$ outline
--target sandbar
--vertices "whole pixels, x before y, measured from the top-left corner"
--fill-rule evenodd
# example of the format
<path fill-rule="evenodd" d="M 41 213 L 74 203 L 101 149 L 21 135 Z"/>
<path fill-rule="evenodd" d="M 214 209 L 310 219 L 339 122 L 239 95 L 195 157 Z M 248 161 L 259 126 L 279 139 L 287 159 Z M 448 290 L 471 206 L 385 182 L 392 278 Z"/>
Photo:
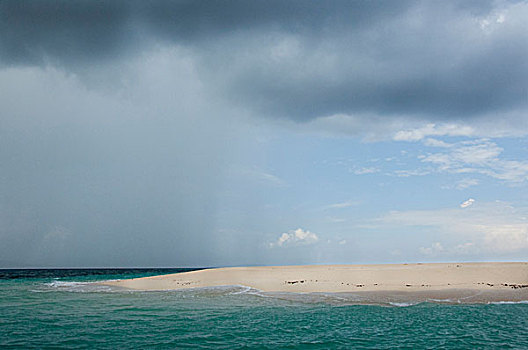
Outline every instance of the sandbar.
<path fill-rule="evenodd" d="M 132 290 L 157 291 L 226 286 L 246 286 L 264 292 L 321 293 L 356 293 L 382 297 L 388 295 L 411 295 L 421 298 L 467 297 L 475 301 L 528 300 L 528 262 L 482 262 L 477 263 L 423 263 L 401 264 L 351 265 L 265 266 L 216 268 L 156 276 L 102 282 L 102 284 Z"/>

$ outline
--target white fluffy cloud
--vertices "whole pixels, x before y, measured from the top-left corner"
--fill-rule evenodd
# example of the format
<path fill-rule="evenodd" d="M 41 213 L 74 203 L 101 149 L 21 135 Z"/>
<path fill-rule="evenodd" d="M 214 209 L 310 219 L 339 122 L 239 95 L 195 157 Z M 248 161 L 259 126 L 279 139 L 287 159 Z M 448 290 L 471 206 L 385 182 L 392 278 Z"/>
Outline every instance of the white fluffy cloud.
<path fill-rule="evenodd" d="M 319 240 L 318 236 L 314 233 L 307 230 L 306 231 L 300 228 L 288 231 L 282 234 L 275 243 L 272 243 L 271 246 L 280 246 L 278 247 L 288 246 L 307 245 L 315 243 Z"/>
<path fill-rule="evenodd" d="M 462 208 L 466 208 L 472 205 L 476 201 L 472 198 L 469 198 L 469 199 L 461 203 L 460 206 Z"/>

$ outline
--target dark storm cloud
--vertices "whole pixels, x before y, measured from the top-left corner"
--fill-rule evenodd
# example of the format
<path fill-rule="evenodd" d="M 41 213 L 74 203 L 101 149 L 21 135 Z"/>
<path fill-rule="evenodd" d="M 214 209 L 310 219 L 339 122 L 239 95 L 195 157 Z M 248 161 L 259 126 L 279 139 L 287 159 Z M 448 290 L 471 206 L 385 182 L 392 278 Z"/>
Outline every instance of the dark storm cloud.
<path fill-rule="evenodd" d="M 76 1 L 3 1 L 0 6 L 0 59 L 7 65 L 53 64 L 73 70 L 113 61 L 148 50 L 158 45 L 178 45 L 191 49 L 202 78 L 216 94 L 265 115 L 284 117 L 301 121 L 334 114 L 374 113 L 380 115 L 416 115 L 426 119 L 467 118 L 492 112 L 526 108 L 527 103 L 528 61 L 528 31 L 525 24 L 526 4 L 479 2 L 455 2 L 445 3 L 400 1 L 396 2 L 324 1 Z M 500 21 L 500 11 L 504 9 L 509 10 Z"/>
<path fill-rule="evenodd" d="M 135 83 L 126 90 L 134 98 L 124 98 L 116 92 L 89 89 L 73 75 L 51 68 L 12 68 L 0 70 L 0 246 L 1 266 L 54 266 L 152 266 L 205 265 L 218 264 L 214 226 L 218 189 L 222 183 L 222 174 L 230 153 L 226 140 L 235 143 L 234 127 L 224 128 L 225 120 L 210 120 L 208 108 L 223 115 L 227 114 L 209 101 L 205 103 L 199 86 L 193 86 L 194 78 L 176 54 L 169 52 L 151 56 L 147 63 L 141 61 L 131 68 L 136 76 Z M 189 77 L 176 83 L 171 79 L 171 74 Z"/>
<path fill-rule="evenodd" d="M 1 56 L 5 63 L 31 63 L 40 62 L 47 57 L 65 62 L 75 59 L 91 60 L 114 56 L 132 48 L 145 35 L 179 43 L 195 44 L 197 40 L 211 40 L 239 31 L 267 30 L 273 27 L 286 31 L 317 31 L 324 27 L 337 26 L 356 27 L 384 17 L 393 15 L 406 7 L 404 1 L 388 6 L 384 2 L 372 3 L 341 1 L 328 2 L 304 1 L 271 1 L 264 1 L 113 1 L 5 1 L 0 4 L 0 15 L 2 30 L 0 41 L 2 49 Z"/>
<path fill-rule="evenodd" d="M 1 55 L 3 61 L 9 64 L 38 64 L 48 59 L 54 59 L 64 62 L 85 58 L 89 59 L 106 57 L 116 54 L 123 49 L 123 45 L 127 40 L 127 30 L 126 25 L 129 15 L 128 9 L 123 2 L 55 1 L 46 2 L 28 1 L 5 1 L 0 4 L 0 13 L 1 37 L 0 41 Z"/>

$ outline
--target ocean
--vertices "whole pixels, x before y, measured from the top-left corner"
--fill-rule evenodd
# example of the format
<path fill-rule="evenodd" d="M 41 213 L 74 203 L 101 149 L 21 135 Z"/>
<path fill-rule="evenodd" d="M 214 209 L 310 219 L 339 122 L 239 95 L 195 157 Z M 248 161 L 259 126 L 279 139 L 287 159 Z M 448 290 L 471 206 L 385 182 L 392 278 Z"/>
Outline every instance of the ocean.
<path fill-rule="evenodd" d="M 178 291 L 150 292 L 126 291 L 95 285 L 96 281 L 146 276 L 186 271 L 190 269 L 48 269 L 44 270 L 0 270 L 0 349 L 109 349 L 176 348 L 227 349 L 248 348 L 271 349 L 375 349 L 404 348 L 413 349 L 528 348 L 528 303 L 460 304 L 451 302 L 390 304 L 364 304 L 336 294 L 312 294 L 264 293 L 245 287 L 239 286 Z"/>

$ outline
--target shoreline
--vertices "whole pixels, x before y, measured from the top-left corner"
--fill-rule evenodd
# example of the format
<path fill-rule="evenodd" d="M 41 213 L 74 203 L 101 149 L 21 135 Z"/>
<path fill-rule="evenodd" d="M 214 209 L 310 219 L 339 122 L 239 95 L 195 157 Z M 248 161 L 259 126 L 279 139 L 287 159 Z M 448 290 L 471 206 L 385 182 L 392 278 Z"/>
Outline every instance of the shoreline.
<path fill-rule="evenodd" d="M 241 267 L 218 268 L 139 278 L 108 281 L 99 284 L 131 290 L 146 291 L 159 291 L 228 286 L 244 286 L 267 293 L 334 293 L 353 294 L 357 296 L 364 296 L 368 299 L 397 299 L 408 300 L 412 297 L 419 300 L 432 299 L 459 300 L 463 297 L 476 302 L 499 301 L 517 301 L 528 300 L 528 262 L 495 262 L 491 263 L 428 263 L 373 265 L 320 265 Z"/>

